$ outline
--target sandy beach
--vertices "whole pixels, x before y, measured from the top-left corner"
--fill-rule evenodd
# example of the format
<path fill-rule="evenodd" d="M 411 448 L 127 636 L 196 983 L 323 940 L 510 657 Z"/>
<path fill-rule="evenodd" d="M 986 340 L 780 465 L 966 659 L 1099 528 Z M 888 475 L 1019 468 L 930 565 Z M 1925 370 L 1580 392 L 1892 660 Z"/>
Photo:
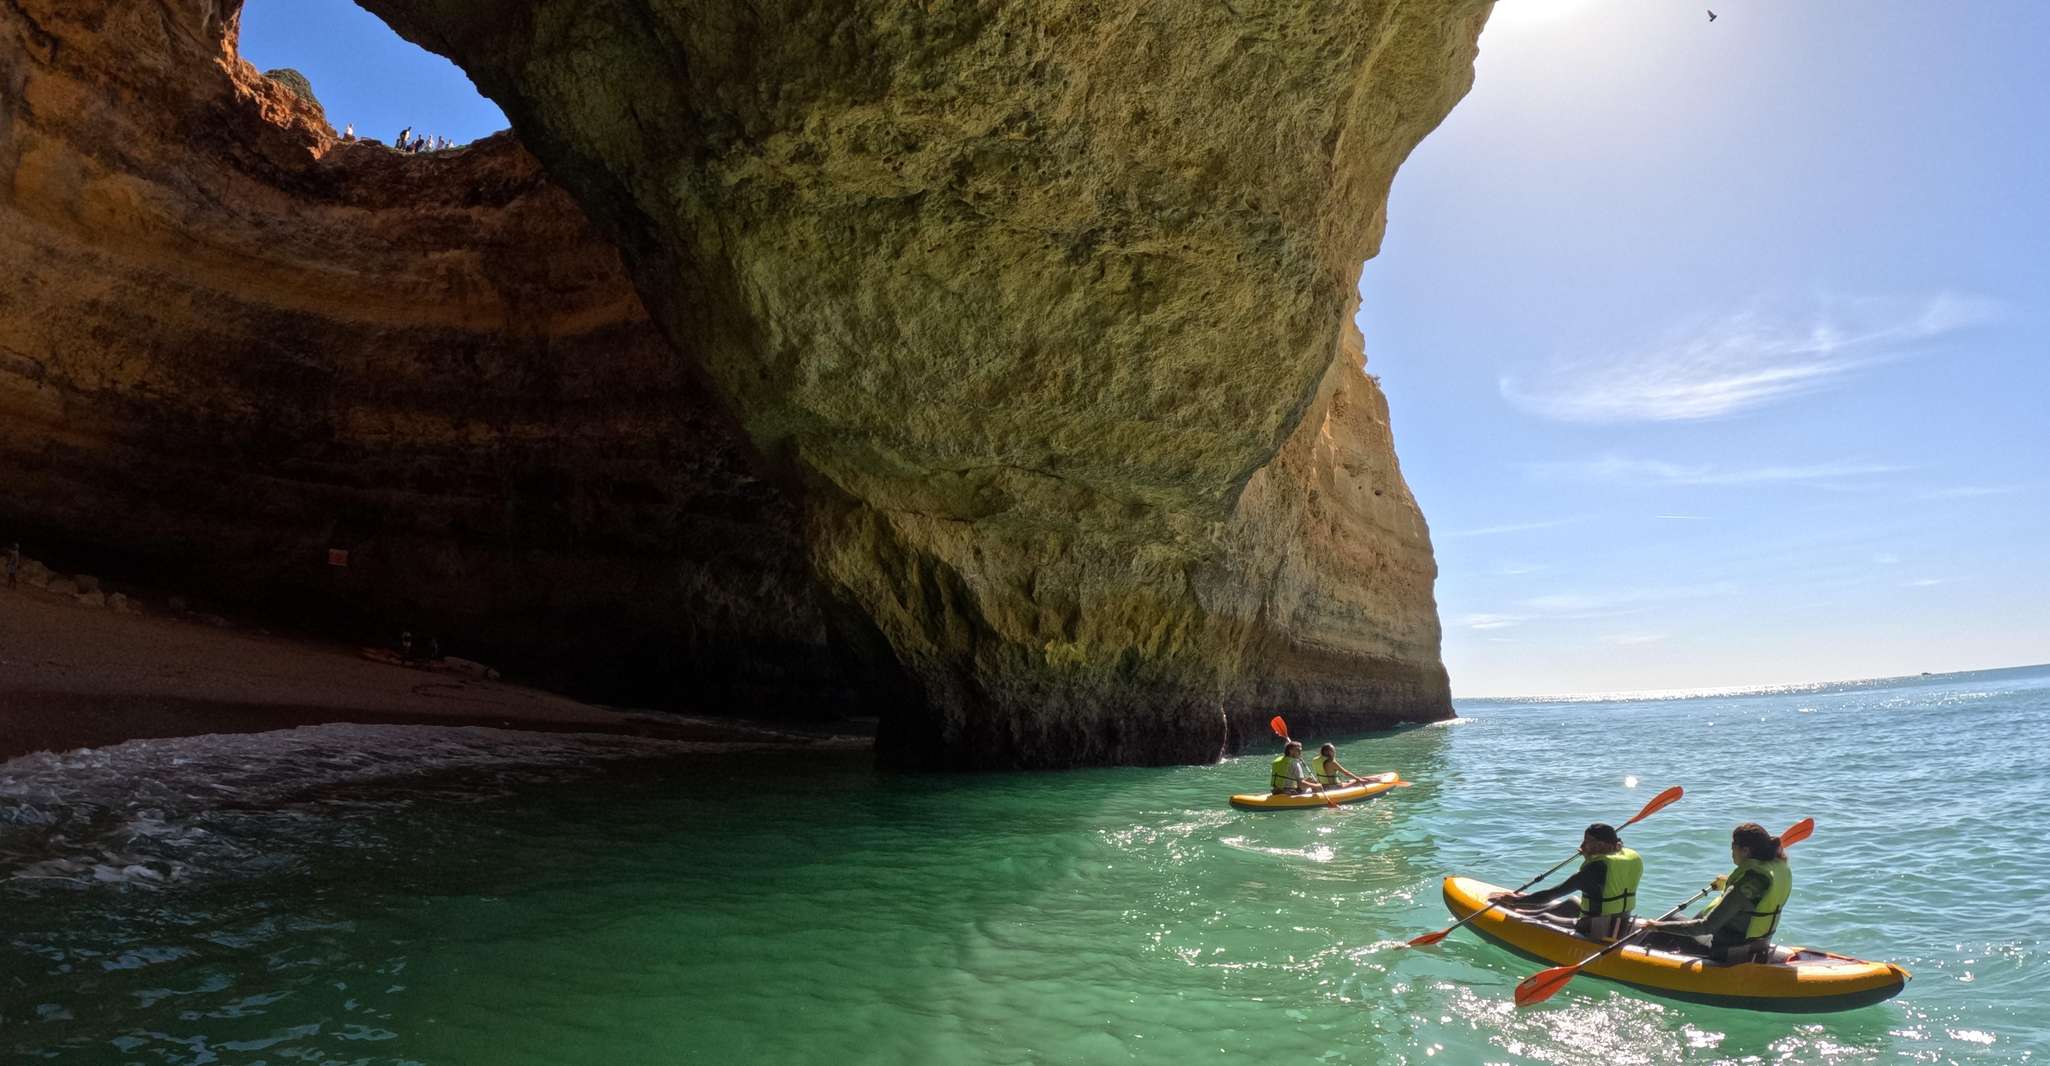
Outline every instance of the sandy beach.
<path fill-rule="evenodd" d="M 186 618 L 78 606 L 68 597 L 24 587 L 12 591 L 0 586 L 0 760 L 35 751 L 102 746 L 136 738 L 255 732 L 328 722 L 484 725 L 558 732 L 602 732 L 743 745 L 866 743 L 866 738 L 803 735 L 748 724 L 605 708 L 507 682 L 369 661 L 355 647 L 228 628 Z"/>

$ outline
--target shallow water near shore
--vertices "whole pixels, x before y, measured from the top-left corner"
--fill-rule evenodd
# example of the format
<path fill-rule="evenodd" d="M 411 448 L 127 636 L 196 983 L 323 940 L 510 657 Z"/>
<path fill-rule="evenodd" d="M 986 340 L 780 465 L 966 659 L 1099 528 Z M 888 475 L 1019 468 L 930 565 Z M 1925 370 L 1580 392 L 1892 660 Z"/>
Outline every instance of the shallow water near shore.
<path fill-rule="evenodd" d="M 2050 917 L 2015 905 L 2038 894 L 2050 871 L 2040 839 L 2050 823 L 2050 667 L 1736 695 L 1608 702 L 1461 701 L 1461 721 L 1348 740 L 1341 757 L 1357 771 L 1399 769 L 1419 785 L 1334 811 L 1239 813 L 1224 798 L 1264 781 L 1266 754 L 1206 767 L 944 777 L 879 776 L 860 755 L 827 755 L 810 783 L 777 789 L 754 783 L 780 753 L 703 756 L 671 742 L 407 726 L 326 726 L 251 736 L 158 740 L 0 764 L 0 1056 L 63 1063 L 564 1063 L 788 1061 L 1003 1063 L 1288 1059 L 1330 1062 L 2041 1061 L 2050 1046 Z M 1451 871 L 1514 885 L 1566 856 L 1588 820 L 1625 820 L 1662 786 L 1679 783 L 1689 795 L 1625 834 L 1647 856 L 1646 899 L 1679 902 L 1726 865 L 1729 825 L 1817 819 L 1818 832 L 1792 852 L 1799 885 L 1781 939 L 1907 965 L 1916 977 L 1895 1001 L 1833 1016 L 1777 1016 L 1671 1002 L 1585 977 L 1538 1009 L 1513 1010 L 1509 990 L 1536 966 L 1462 932 L 1424 951 L 1399 942 L 1447 922 L 1438 884 Z"/>

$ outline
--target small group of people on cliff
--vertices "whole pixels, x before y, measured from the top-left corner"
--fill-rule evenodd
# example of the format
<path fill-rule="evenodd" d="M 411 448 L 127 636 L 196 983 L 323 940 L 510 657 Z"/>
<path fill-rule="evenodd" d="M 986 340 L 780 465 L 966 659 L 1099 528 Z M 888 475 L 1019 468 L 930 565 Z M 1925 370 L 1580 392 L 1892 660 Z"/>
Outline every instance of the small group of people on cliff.
<path fill-rule="evenodd" d="M 1578 848 L 1583 860 L 1578 870 L 1558 885 L 1534 892 L 1501 894 L 1493 900 L 1510 910 L 1548 914 L 1573 921 L 1575 932 L 1590 939 L 1615 940 L 1642 929 L 1652 934 L 1649 945 L 1701 955 L 1720 964 L 1762 960 L 1770 956 L 1772 937 L 1794 883 L 1780 840 L 1755 822 L 1736 825 L 1731 842 L 1732 871 L 1713 883 L 1723 893 L 1696 919 L 1644 920 L 1633 917 L 1637 887 L 1645 870 L 1642 855 L 1624 845 L 1616 829 L 1605 823 L 1590 824 Z"/>
<path fill-rule="evenodd" d="M 423 134 L 415 136 L 412 127 L 408 126 L 401 131 L 394 143 L 396 150 L 410 154 L 445 150 L 460 147 L 456 142 L 438 135 Z M 344 140 L 354 140 L 352 123 L 344 133 Z"/>

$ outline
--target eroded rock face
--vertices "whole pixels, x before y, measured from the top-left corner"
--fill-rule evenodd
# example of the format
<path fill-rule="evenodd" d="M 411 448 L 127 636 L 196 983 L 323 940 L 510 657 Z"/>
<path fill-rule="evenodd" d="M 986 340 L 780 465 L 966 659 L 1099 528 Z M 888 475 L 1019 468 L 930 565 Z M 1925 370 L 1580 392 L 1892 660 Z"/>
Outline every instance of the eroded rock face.
<path fill-rule="evenodd" d="M 46 557 L 145 576 L 174 590 L 372 639 L 410 628 L 529 677 L 624 701 L 675 697 L 808 709 L 863 688 L 843 674 L 802 549 L 802 511 L 770 481 L 722 404 L 652 326 L 609 245 L 509 134 L 457 151 L 410 157 L 373 144 L 342 143 L 304 102 L 233 56 L 237 4 L 19 0 L 0 8 L 0 263 L 0 528 Z M 348 568 L 328 566 L 329 547 L 350 552 Z"/>
<path fill-rule="evenodd" d="M 49 259 L 42 292 L 0 307 L 0 351 L 13 353 L 11 406 L 72 404 L 31 429 L 0 431 L 0 461 L 85 478 L 111 500 L 281 453 L 315 498 L 368 462 L 438 509 L 491 515 L 549 512 L 549 557 L 564 575 L 602 575 L 576 603 L 642 607 L 607 632 L 749 649 L 752 660 L 819 663 L 807 675 L 885 696 L 884 755 L 915 765 L 1030 766 L 1205 760 L 1257 737 L 1280 711 L 1304 734 L 1447 716 L 1427 533 L 1396 466 L 1384 407 L 1350 323 L 1359 263 L 1376 249 L 1394 168 L 1467 88 L 1485 3 L 1469 0 L 1188 5 L 1034 2 L 995 4 L 366 0 L 402 34 L 461 63 L 622 257 L 641 304 L 627 300 L 607 253 L 544 182 L 479 204 L 465 165 L 332 147 L 294 120 L 289 96 L 230 59 L 173 111 L 181 122 L 249 122 L 251 150 L 205 151 L 119 115 L 135 102 L 90 93 L 90 49 L 204 51 L 232 37 L 232 5 L 160 19 L 169 4 L 16 0 L 0 76 L 43 86 L 0 127 L 0 161 L 16 176 L 0 236 Z M 302 528 L 309 503 L 237 509 L 240 492 L 183 507 L 197 529 Z M 505 565 L 454 565 L 418 599 L 438 606 L 519 584 L 525 549 L 504 549 Z M 527 543 L 537 528 L 510 519 L 487 532 L 417 523 L 407 531 L 421 555 Z M 77 353 L 34 323 L 55 300 L 79 323 L 150 354 Z M 112 455 L 153 447 L 135 422 L 178 422 L 184 467 L 141 474 Z M 171 193 L 176 208 L 97 217 L 93 182 L 64 173 Z M 130 228 L 220 249 L 195 266 L 128 253 Z M 522 618 L 542 642 L 585 642 L 544 600 Z M 88 528 L 52 487 L 31 510 L 55 528 Z M 110 266 L 127 272 L 127 290 L 55 295 Z M 510 440 L 545 476 L 494 483 Z M 269 399 L 308 396 L 312 416 L 250 418 Z M 101 121 L 162 153 L 106 153 Z M 693 577 L 644 589 L 639 578 L 671 556 Z M 269 435 L 223 461 L 208 448 L 261 425 Z M 360 238 L 382 206 L 400 243 Z M 196 531 L 166 553 L 189 559 L 210 534 Z M 475 428 L 504 407 L 519 431 Z M 708 522 L 730 554 L 696 550 Z M 373 419 L 332 414 L 369 396 Z M 156 40 L 176 20 L 191 41 Z M 206 316 L 208 300 L 250 311 Z"/>

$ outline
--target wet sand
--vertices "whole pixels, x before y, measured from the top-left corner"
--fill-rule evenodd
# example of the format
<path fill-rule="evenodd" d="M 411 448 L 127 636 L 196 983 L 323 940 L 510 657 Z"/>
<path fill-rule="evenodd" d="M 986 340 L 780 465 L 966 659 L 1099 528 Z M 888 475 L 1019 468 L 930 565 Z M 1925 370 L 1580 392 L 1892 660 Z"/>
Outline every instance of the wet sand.
<path fill-rule="evenodd" d="M 558 732 L 602 732 L 754 746 L 766 743 L 860 745 L 866 738 L 810 736 L 752 724 L 608 709 L 511 683 L 369 661 L 354 647 L 224 628 L 187 619 L 80 607 L 61 597 L 24 588 L 12 592 L 0 584 L 0 760 L 36 751 L 102 746 L 130 739 L 260 731 L 331 722 L 484 725 Z"/>

